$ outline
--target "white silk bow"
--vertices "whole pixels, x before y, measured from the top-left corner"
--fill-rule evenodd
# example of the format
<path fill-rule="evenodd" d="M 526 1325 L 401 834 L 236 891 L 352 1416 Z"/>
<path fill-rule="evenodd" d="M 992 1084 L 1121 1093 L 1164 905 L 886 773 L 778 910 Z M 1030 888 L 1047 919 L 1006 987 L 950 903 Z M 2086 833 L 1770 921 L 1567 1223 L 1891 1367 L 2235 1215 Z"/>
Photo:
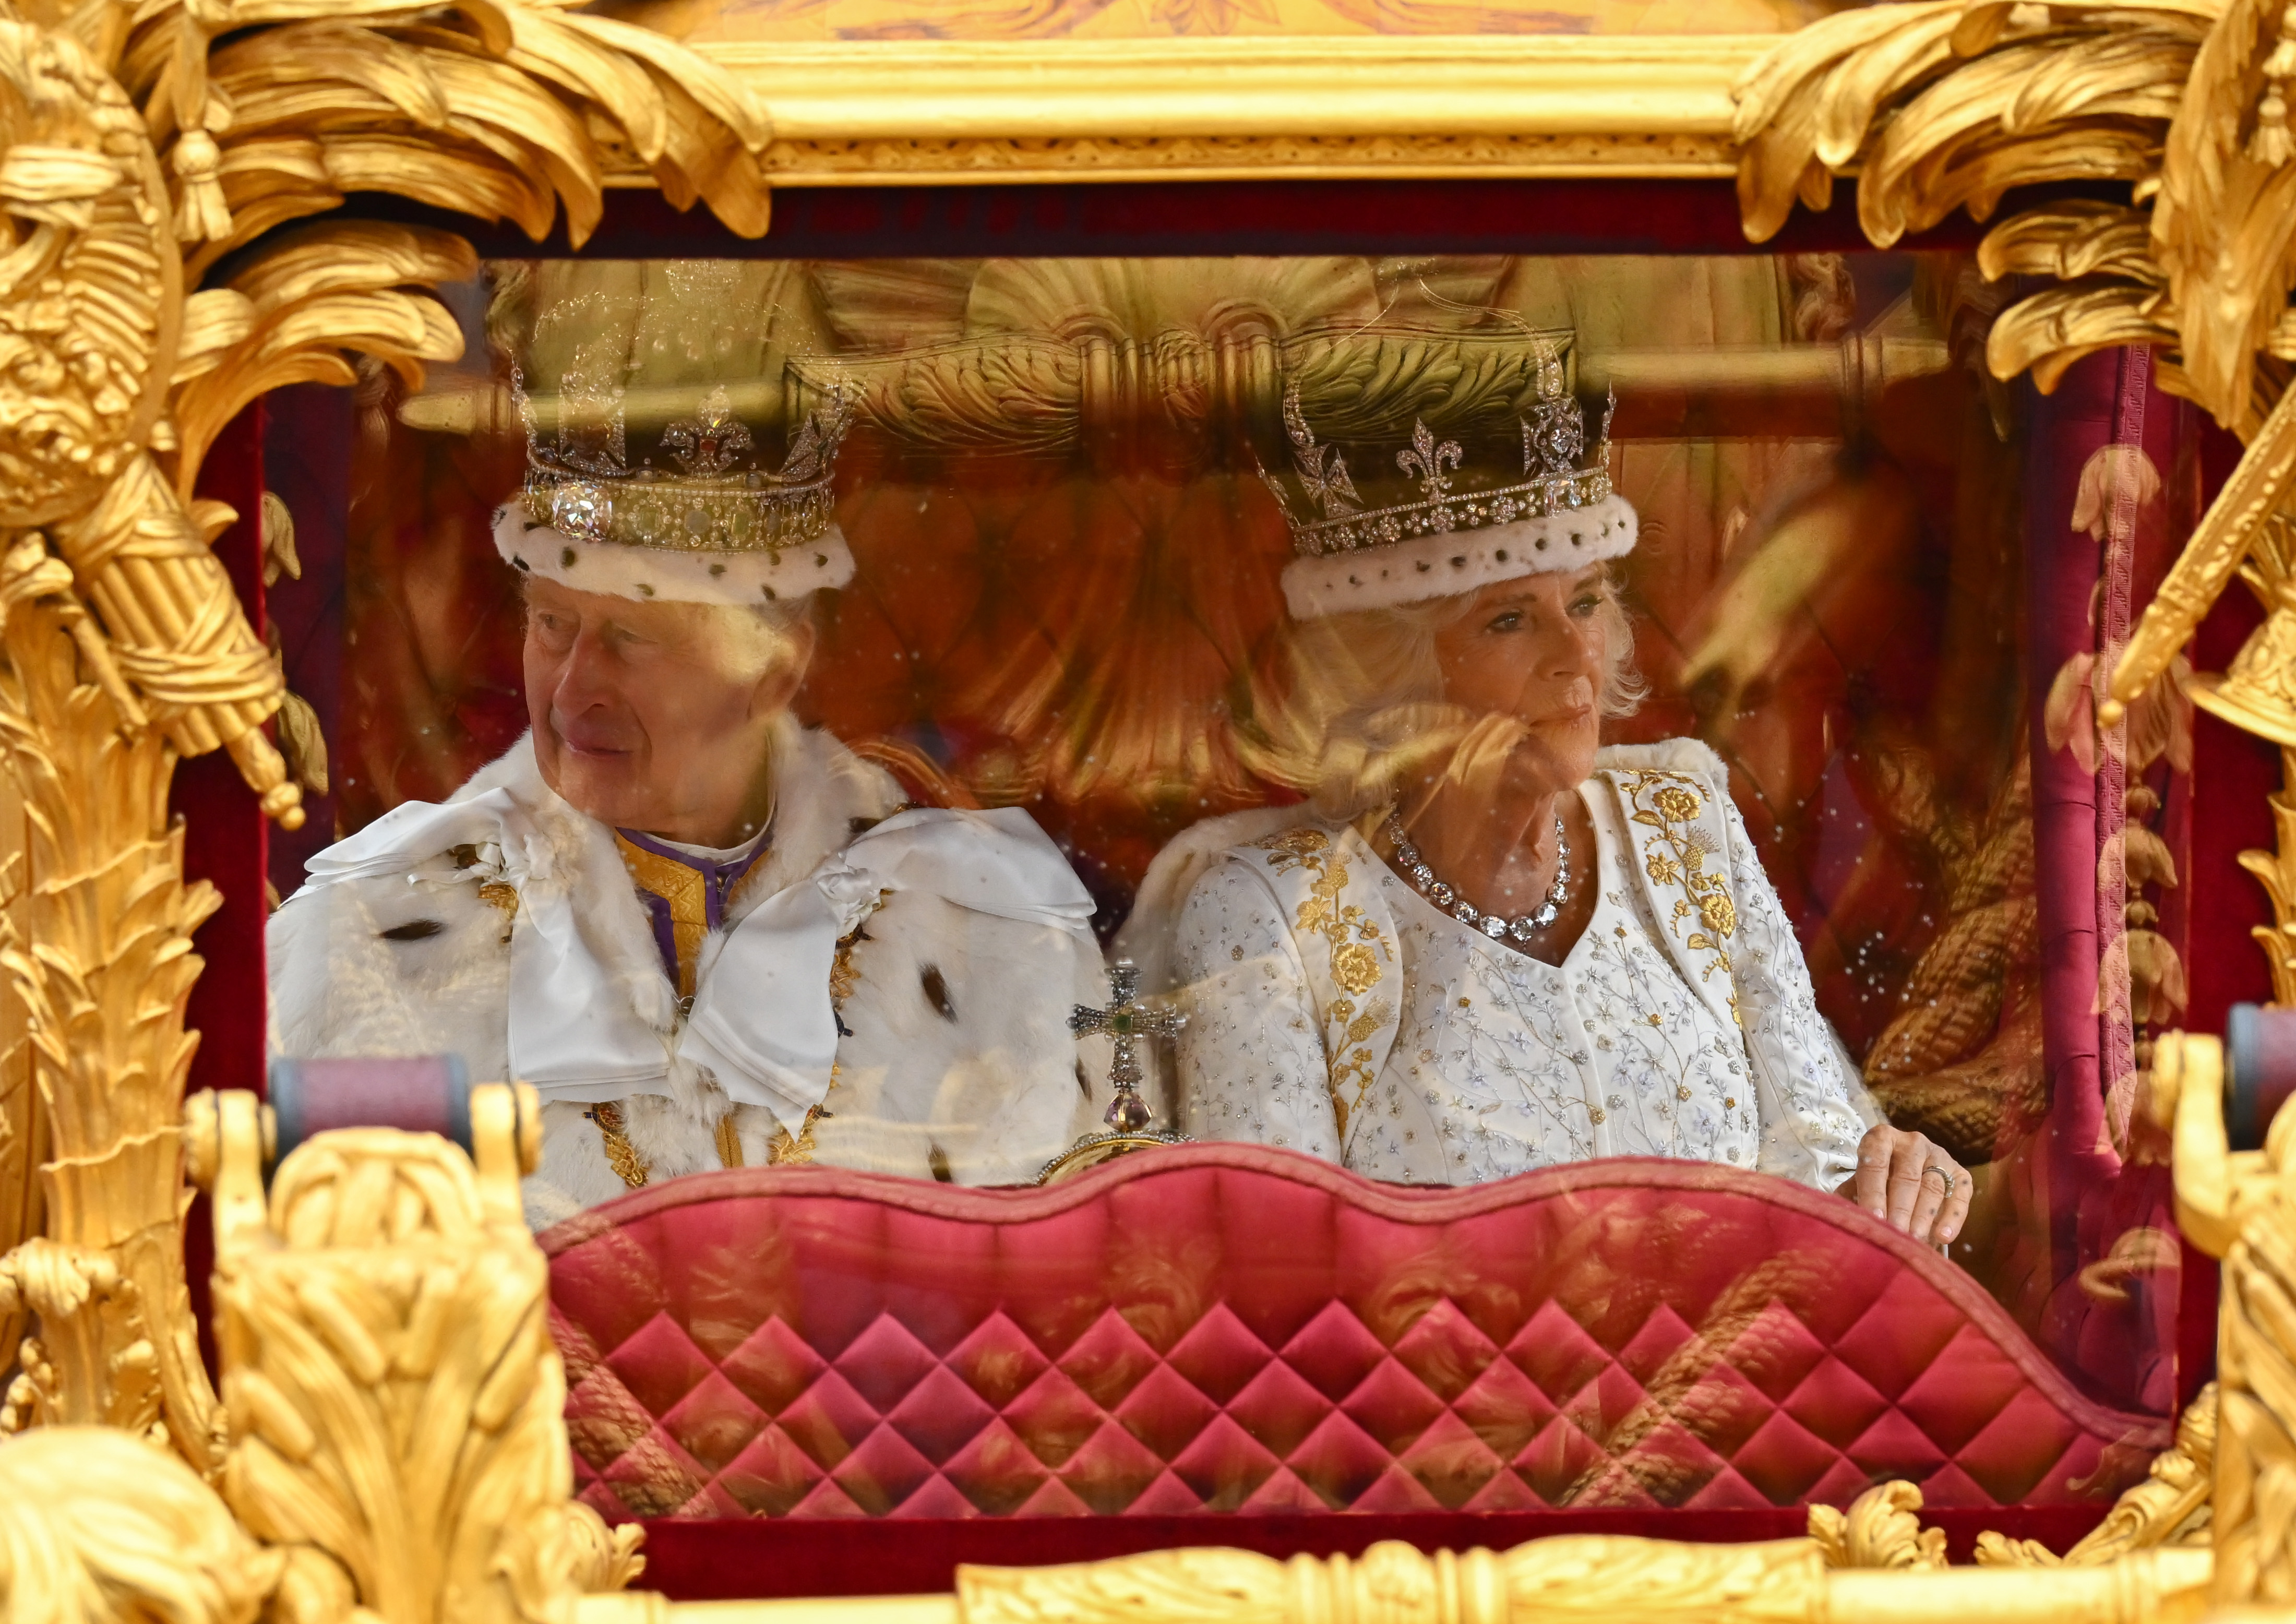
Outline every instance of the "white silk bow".
<path fill-rule="evenodd" d="M 458 847 L 474 848 L 477 860 L 455 875 L 492 874 L 521 892 L 511 946 L 508 1040 L 512 1070 L 548 1098 L 587 1103 L 668 1092 L 673 1054 L 707 1068 L 733 1102 L 766 1108 L 794 1135 L 828 1091 L 839 1033 L 829 986 L 837 945 L 885 892 L 927 892 L 971 910 L 1067 931 L 1089 946 L 1092 900 L 1057 848 L 1022 809 L 911 810 L 886 819 L 754 907 L 705 948 L 692 1009 L 674 1032 L 659 1032 L 605 966 L 575 901 L 573 877 L 559 872 L 526 807 L 499 788 L 463 801 L 406 804 L 310 860 L 305 890 L 355 880 L 407 874 Z"/>

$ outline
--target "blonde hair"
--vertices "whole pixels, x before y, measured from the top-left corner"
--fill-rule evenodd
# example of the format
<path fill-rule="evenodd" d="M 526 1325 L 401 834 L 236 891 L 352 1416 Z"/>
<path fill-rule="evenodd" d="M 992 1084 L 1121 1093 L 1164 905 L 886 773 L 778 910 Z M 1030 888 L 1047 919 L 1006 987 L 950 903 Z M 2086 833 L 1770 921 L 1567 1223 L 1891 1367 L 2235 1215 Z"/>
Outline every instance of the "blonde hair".
<path fill-rule="evenodd" d="M 1238 751 L 1251 772 L 1306 794 L 1324 816 L 1343 821 L 1395 800 L 1398 786 L 1410 778 L 1463 772 L 1462 757 L 1504 753 L 1519 730 L 1445 700 L 1437 635 L 1472 611 L 1472 594 L 1288 623 L 1237 706 Z M 1604 631 L 1606 660 L 1596 709 L 1604 718 L 1631 715 L 1649 691 L 1636 665 L 1633 626 L 1607 568 L 1601 576 L 1597 618 Z"/>

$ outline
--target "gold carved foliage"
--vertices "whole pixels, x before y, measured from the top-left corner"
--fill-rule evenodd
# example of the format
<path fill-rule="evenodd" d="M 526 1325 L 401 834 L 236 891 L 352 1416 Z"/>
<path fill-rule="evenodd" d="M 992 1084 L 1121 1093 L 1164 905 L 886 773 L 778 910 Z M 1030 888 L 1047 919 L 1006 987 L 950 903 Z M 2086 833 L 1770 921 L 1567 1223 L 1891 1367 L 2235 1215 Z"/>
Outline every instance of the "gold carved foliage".
<path fill-rule="evenodd" d="M 220 1493 L 173 1452 L 116 1427 L 45 1427 L 0 1446 L 0 1615 L 14 1624 L 567 1624 L 582 1593 L 615 1590 L 642 1571 L 636 1527 L 612 1530 L 570 1497 L 562 1366 L 543 1325 L 545 1263 L 519 1217 L 517 1182 L 537 1152 L 536 1101 L 498 1084 L 474 1090 L 471 1115 L 477 1162 L 438 1136 L 366 1128 L 322 1134 L 284 1159 L 266 1195 L 262 1178 L 267 1120 L 250 1094 L 200 1095 L 184 1119 L 193 1167 L 214 1196 L 226 1421 Z"/>
<path fill-rule="evenodd" d="M 1985 221 L 2011 188 L 2050 182 L 2126 183 L 2130 201 L 2056 201 L 2019 209 L 1992 226 L 1979 252 L 1986 275 L 2041 277 L 2048 283 L 2003 311 L 1988 339 L 1988 365 L 2003 378 L 2028 369 L 2045 390 L 2079 357 L 2112 346 L 2152 343 L 2163 385 L 2195 400 L 2250 442 L 2250 452 L 2146 611 L 2113 674 L 2107 724 L 2158 678 L 2234 573 L 2296 480 L 2296 407 L 2282 393 L 2296 340 L 2287 298 L 2296 281 L 2296 159 L 2285 92 L 2296 71 L 2296 38 L 2277 0 L 2146 0 L 2143 3 L 2005 4 L 2003 0 L 1939 0 L 1850 10 L 1801 30 L 1759 62 L 1739 85 L 1740 197 L 1750 236 L 1774 234 L 1796 201 L 1822 206 L 1836 176 L 1857 171 L 1861 224 L 1882 245 L 1963 208 Z"/>
<path fill-rule="evenodd" d="M 8 861 L 7 881 L 18 901 L 0 931 L 0 957 L 28 1013 L 28 1064 L 42 1108 L 48 1158 L 40 1173 L 47 1228 L 0 1259 L 0 1303 L 37 1316 L 6 1401 L 6 1422 L 90 1422 L 164 1434 L 194 1464 L 209 1462 L 213 1402 L 193 1338 L 181 1263 L 177 1116 L 193 1040 L 183 1030 L 183 1010 L 201 961 L 186 950 L 190 933 L 218 902 L 210 886 L 181 882 L 181 827 L 169 828 L 165 804 L 171 753 L 157 731 L 123 729 L 119 707 L 131 702 L 94 627 L 71 590 L 71 571 L 29 533 L 0 556 L 0 742 L 22 800 L 26 843 Z"/>
<path fill-rule="evenodd" d="M 350 382 L 355 352 L 419 378 L 422 364 L 460 356 L 461 331 L 430 291 L 476 268 L 469 245 L 440 230 L 320 219 L 352 193 L 385 193 L 545 234 L 562 209 L 578 242 L 600 217 L 604 152 L 638 160 L 673 202 L 705 201 L 737 232 L 765 229 L 767 120 L 739 83 L 670 40 L 620 22 L 518 0 L 245 0 L 124 5 L 109 0 L 29 0 L 0 16 L 0 731 L 9 775 L 0 961 L 13 986 L 0 1009 L 0 1356 L 22 1346 L 0 1423 L 102 1423 L 164 1437 L 203 1472 L 220 1466 L 219 1414 L 193 1348 L 181 1259 L 179 1110 L 193 1044 L 182 1015 L 200 964 L 189 939 L 218 900 L 209 887 L 182 884 L 182 833 L 168 824 L 168 782 L 178 757 L 225 749 L 272 816 L 299 824 L 300 791 L 264 729 L 284 695 L 276 660 L 249 622 L 209 544 L 240 515 L 195 494 L 203 461 L 224 427 L 253 398 L 291 381 Z M 573 1560 L 546 1530 L 494 1584 Z"/>
<path fill-rule="evenodd" d="M 228 1442 L 222 1491 L 246 1527 L 272 1546 L 295 1554 L 313 1624 L 352 1600 L 387 1624 L 547 1620 L 583 1581 L 611 1587 L 634 1574 L 635 1530 L 611 1536 L 594 1513 L 572 1502 L 562 1366 L 545 1326 L 547 1266 L 522 1221 L 517 1183 L 538 1156 L 539 1108 L 530 1090 L 494 1085 L 474 1092 L 472 1111 L 477 1164 L 436 1136 L 370 1128 L 324 1134 L 283 1158 L 266 1196 L 261 1183 L 262 1126 L 251 1095 L 201 1096 L 193 1113 L 201 1170 L 212 1172 L 217 1239 L 217 1300 Z"/>
<path fill-rule="evenodd" d="M 0 1613 L 15 1624 L 252 1624 L 282 1574 L 283 1557 L 256 1544 L 208 1486 L 178 1458 L 127 1433 L 102 1426 L 48 1428 L 0 1448 Z"/>

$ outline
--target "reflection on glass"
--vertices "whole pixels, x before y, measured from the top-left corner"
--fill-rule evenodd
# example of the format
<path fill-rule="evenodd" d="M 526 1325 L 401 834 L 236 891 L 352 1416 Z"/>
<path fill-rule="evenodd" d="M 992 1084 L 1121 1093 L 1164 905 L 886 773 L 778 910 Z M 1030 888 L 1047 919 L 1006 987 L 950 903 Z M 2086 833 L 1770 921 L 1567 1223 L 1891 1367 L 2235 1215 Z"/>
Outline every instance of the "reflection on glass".
<path fill-rule="evenodd" d="M 2047 452 L 2025 404 L 1983 376 L 1981 348 L 1999 294 L 1954 257 L 1488 258 L 496 265 L 466 302 L 472 358 L 412 395 L 378 376 L 353 434 L 335 849 L 274 923 L 279 1044 L 304 1053 L 452 1048 L 544 1083 L 554 1100 L 537 1221 L 691 1170 L 802 1160 L 979 1184 L 1024 1183 L 1108 1108 L 1107 1041 L 1070 1038 L 1070 1006 L 1107 1005 L 1102 945 L 1191 1017 L 1177 1043 L 1148 1046 L 1159 1117 L 1196 1136 L 1277 1143 L 1395 1182 L 1465 1183 L 1612 1156 L 1663 1155 L 1843 1191 L 1936 1243 L 2103 1398 L 2163 1407 L 2177 1275 L 2155 1152 L 2122 1101 L 2068 1158 L 2045 1063 L 2029 694 L 2024 487 Z M 2172 751 L 2125 761 L 2131 818 L 2176 804 Z"/>
<path fill-rule="evenodd" d="M 1299 555 L 1285 571 L 1284 691 L 1259 721 L 1270 773 L 1309 792 L 1308 805 L 1242 815 L 1186 838 L 1160 862 L 1211 864 L 1186 892 L 1173 966 L 1193 1018 L 1181 1040 L 1180 1081 L 1188 1126 L 1205 1136 L 1291 1145 L 1389 1180 L 1458 1184 L 1614 1154 L 1660 1155 L 1753 1168 L 1831 1190 L 1857 1179 L 1859 1195 L 1922 1240 L 1952 1240 L 1969 1203 L 1967 1175 L 1921 1136 L 1861 1122 L 1855 1070 L 1818 1013 L 1799 947 L 1731 801 L 1722 761 L 1693 740 L 1597 751 L 1601 718 L 1630 715 L 1642 688 L 1609 566 L 1634 550 L 1637 517 L 1610 485 L 1608 422 L 1588 461 L 1555 340 L 1533 334 L 1539 390 L 1520 430 L 1523 464 L 1490 478 L 1415 419 L 1391 462 L 1411 488 L 1359 492 L 1344 456 L 1318 440 L 1294 390 L 1285 400 L 1297 496 L 1284 504 Z"/>
<path fill-rule="evenodd" d="M 620 277 L 503 301 L 530 321 L 517 376 L 529 447 L 524 487 L 492 517 L 491 537 L 521 590 L 527 735 L 439 802 L 408 801 L 311 860 L 308 882 L 275 914 L 270 935 L 280 1045 L 304 1054 L 455 1051 L 482 1076 L 515 1075 L 535 1084 L 545 1103 L 542 1167 L 527 1185 L 529 1217 L 543 1225 L 636 1186 L 707 1169 L 815 1161 L 972 1184 L 1024 1181 L 1092 1122 L 1093 1085 L 1065 1024 L 1070 1007 L 1102 985 L 1088 893 L 1025 810 L 909 808 L 891 775 L 789 713 L 816 652 L 816 595 L 849 584 L 855 560 L 832 513 L 832 477 L 851 410 L 840 390 L 789 420 L 779 460 L 767 459 L 724 381 L 721 361 L 762 320 L 712 277 L 671 269 L 655 298 Z"/>

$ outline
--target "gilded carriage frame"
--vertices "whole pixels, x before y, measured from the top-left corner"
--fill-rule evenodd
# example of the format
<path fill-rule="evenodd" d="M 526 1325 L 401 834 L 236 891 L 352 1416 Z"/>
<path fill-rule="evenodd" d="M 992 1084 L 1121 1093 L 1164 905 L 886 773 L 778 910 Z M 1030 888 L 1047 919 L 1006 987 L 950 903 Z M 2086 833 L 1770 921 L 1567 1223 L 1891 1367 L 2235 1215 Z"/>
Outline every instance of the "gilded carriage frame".
<path fill-rule="evenodd" d="M 2248 445 L 2110 679 L 2115 704 L 2144 693 L 2236 574 L 2267 595 L 2271 618 L 2200 702 L 2296 750 L 2296 138 L 2287 123 L 2296 12 L 2253 0 L 1923 0 L 1845 12 L 1787 36 L 951 42 L 687 46 L 627 22 L 531 0 L 19 0 L 0 20 L 0 1338 L 17 1357 L 0 1454 L 0 1577 L 23 1616 L 440 1620 L 657 1615 L 667 1604 L 630 1592 L 631 1550 L 569 1502 L 558 1363 L 541 1328 L 542 1261 L 516 1217 L 528 1117 L 514 1089 L 486 1089 L 474 1111 L 475 1161 L 437 1141 L 373 1129 L 328 1136 L 291 1157 L 266 1195 L 261 1116 L 244 1095 L 184 1100 L 193 931 L 218 898 L 184 874 L 167 789 L 181 757 L 224 750 L 273 816 L 297 819 L 299 791 L 266 729 L 283 687 L 209 545 L 236 515 L 197 491 L 205 455 L 243 406 L 291 381 L 350 382 L 355 353 L 414 374 L 461 343 L 429 289 L 473 270 L 472 247 L 448 231 L 347 217 L 360 193 L 584 239 L 613 187 L 645 187 L 758 236 L 776 187 L 1347 176 L 1735 177 L 1746 234 L 1759 242 L 1855 174 L 1860 226 L 1878 246 L 2041 181 L 2105 183 L 2111 198 L 2030 204 L 1993 219 L 1981 267 L 2030 283 L 1991 333 L 1991 367 L 2050 382 L 2083 353 L 2135 342 L 2159 346 L 2162 375 Z M 2155 1096 L 2174 1119 L 2180 1218 L 2227 1266 L 2221 1387 L 2186 1416 L 2177 1446 L 2066 1563 L 1997 1539 L 1987 1569 L 1949 1571 L 1897 1485 L 1812 1521 L 1811 1538 L 1734 1548 L 1576 1538 L 1435 1559 L 1387 1546 L 1352 1563 L 1185 1552 L 1036 1573 L 969 1571 L 955 1597 L 753 1607 L 986 1620 L 1353 1617 L 1488 1624 L 1533 1611 L 1659 1616 L 2161 1617 L 2296 1596 L 2284 1498 L 2296 1471 L 2294 1144 L 2226 1152 L 2214 1043 L 2163 1042 Z M 181 1260 L 187 1175 L 213 1190 L 224 1382 L 201 1366 Z M 2296 1000 L 2296 791 L 2274 800 L 2282 849 L 2248 854 L 2280 921 L 2263 939 L 2279 997 Z M 377 1442 L 414 1388 L 427 1392 L 430 1431 Z"/>

